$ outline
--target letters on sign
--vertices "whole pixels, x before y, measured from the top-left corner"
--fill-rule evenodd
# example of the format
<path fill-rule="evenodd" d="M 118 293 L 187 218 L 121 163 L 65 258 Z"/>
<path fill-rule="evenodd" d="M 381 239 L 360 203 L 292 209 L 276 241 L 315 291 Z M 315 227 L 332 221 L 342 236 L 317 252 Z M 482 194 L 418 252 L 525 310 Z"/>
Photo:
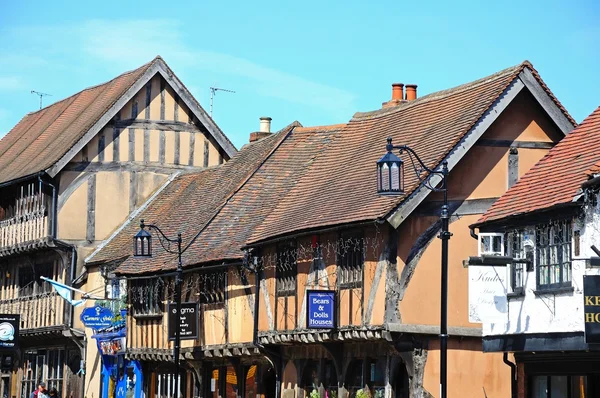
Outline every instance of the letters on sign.
<path fill-rule="evenodd" d="M 600 343 L 600 276 L 594 275 L 584 276 L 583 284 L 584 308 L 585 338 L 585 342 L 589 344 L 596 344 Z"/>
<path fill-rule="evenodd" d="M 469 321 L 473 323 L 494 322 L 506 322 L 507 318 L 508 308 L 506 283 L 507 281 L 507 266 L 470 266 L 468 270 L 469 278 L 468 292 L 469 296 Z"/>
<path fill-rule="evenodd" d="M 197 302 L 185 302 L 181 304 L 181 310 L 179 316 L 177 316 L 176 303 L 169 303 L 168 309 L 169 315 L 169 325 L 168 329 L 169 333 L 169 340 L 175 340 L 177 327 L 180 327 L 180 340 L 193 340 L 198 338 L 198 323 L 199 319 L 198 304 Z"/>
<path fill-rule="evenodd" d="M 327 290 L 307 290 L 307 328 L 322 329 L 331 329 L 335 328 L 335 292 Z"/>
<path fill-rule="evenodd" d="M 19 329 L 20 321 L 20 315 L 16 314 L 0 314 L 0 350 L 13 350 L 18 348 Z"/>
<path fill-rule="evenodd" d="M 113 322 L 114 316 L 113 312 L 109 309 L 104 307 L 98 306 L 85 308 L 82 312 L 80 318 L 84 325 L 93 329 L 99 329 L 106 328 L 112 326 Z"/>

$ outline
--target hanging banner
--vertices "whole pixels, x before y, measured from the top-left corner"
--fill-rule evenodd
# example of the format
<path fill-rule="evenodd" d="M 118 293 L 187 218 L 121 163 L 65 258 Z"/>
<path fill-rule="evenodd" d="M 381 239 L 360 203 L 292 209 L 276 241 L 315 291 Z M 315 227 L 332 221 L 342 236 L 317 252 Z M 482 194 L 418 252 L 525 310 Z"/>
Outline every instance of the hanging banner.
<path fill-rule="evenodd" d="M 16 314 L 0 314 L 0 350 L 14 350 L 18 348 L 19 329 L 20 323 L 20 315 Z"/>
<path fill-rule="evenodd" d="M 594 275 L 584 275 L 583 280 L 584 312 L 585 334 L 585 342 L 589 344 L 600 344 L 600 276 Z"/>
<path fill-rule="evenodd" d="M 507 266 L 469 266 L 468 270 L 469 278 L 468 290 L 469 298 L 469 322 L 475 323 L 494 322 L 506 322 L 508 313 L 507 288 Z"/>
<path fill-rule="evenodd" d="M 306 324 L 309 329 L 335 329 L 335 291 L 321 290 L 307 290 L 307 312 L 306 310 L 307 317 Z"/>
<path fill-rule="evenodd" d="M 198 302 L 186 302 L 181 304 L 181 311 L 178 317 L 175 303 L 169 303 L 168 310 L 169 316 L 168 321 L 168 332 L 170 340 L 174 340 L 176 336 L 176 328 L 180 327 L 180 340 L 194 340 L 198 338 L 198 325 L 199 321 Z"/>

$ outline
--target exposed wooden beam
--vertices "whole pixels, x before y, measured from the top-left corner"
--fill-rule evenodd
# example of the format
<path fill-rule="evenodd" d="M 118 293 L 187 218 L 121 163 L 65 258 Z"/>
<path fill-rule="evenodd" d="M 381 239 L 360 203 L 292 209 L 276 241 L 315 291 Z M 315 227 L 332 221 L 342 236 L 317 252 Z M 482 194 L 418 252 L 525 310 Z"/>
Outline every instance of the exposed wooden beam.
<path fill-rule="evenodd" d="M 508 159 L 508 188 L 512 187 L 516 183 L 518 179 L 519 174 L 518 163 L 518 148 L 511 147 L 509 152 Z"/>
<path fill-rule="evenodd" d="M 525 141 L 500 140 L 490 139 L 481 139 L 476 142 L 475 146 L 492 147 L 504 147 L 508 148 L 513 147 L 517 148 L 538 149 L 551 149 L 557 144 L 553 142 Z"/>
<path fill-rule="evenodd" d="M 86 239 L 89 241 L 95 241 L 95 209 L 96 187 L 96 174 L 94 173 L 88 178 L 87 203 L 87 212 L 86 235 Z"/>
<path fill-rule="evenodd" d="M 575 127 L 546 91 L 528 68 L 525 68 L 519 75 L 520 80 L 525 84 L 534 97 L 559 128 L 566 136 Z"/>

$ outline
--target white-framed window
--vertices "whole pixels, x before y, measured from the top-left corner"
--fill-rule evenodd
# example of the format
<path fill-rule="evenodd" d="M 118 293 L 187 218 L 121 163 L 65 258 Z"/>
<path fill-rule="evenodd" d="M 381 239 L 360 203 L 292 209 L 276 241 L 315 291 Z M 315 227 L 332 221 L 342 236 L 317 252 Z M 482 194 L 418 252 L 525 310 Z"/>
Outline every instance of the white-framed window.
<path fill-rule="evenodd" d="M 504 233 L 479 233 L 479 256 L 485 255 L 489 255 L 504 256 Z"/>

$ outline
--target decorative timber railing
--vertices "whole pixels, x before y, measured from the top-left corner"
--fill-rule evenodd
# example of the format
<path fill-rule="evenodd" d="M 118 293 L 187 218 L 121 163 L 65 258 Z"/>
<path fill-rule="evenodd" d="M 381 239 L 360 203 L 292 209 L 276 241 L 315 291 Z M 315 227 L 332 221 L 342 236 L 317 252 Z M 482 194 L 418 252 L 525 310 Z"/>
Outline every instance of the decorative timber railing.
<path fill-rule="evenodd" d="M 45 238 L 49 235 L 46 196 L 44 193 L 35 190 L 35 184 L 30 184 L 21 188 L 21 196 L 15 199 L 15 204 L 3 212 L 10 216 L 0 221 L 0 249 L 18 246 L 23 243 L 35 241 Z"/>

